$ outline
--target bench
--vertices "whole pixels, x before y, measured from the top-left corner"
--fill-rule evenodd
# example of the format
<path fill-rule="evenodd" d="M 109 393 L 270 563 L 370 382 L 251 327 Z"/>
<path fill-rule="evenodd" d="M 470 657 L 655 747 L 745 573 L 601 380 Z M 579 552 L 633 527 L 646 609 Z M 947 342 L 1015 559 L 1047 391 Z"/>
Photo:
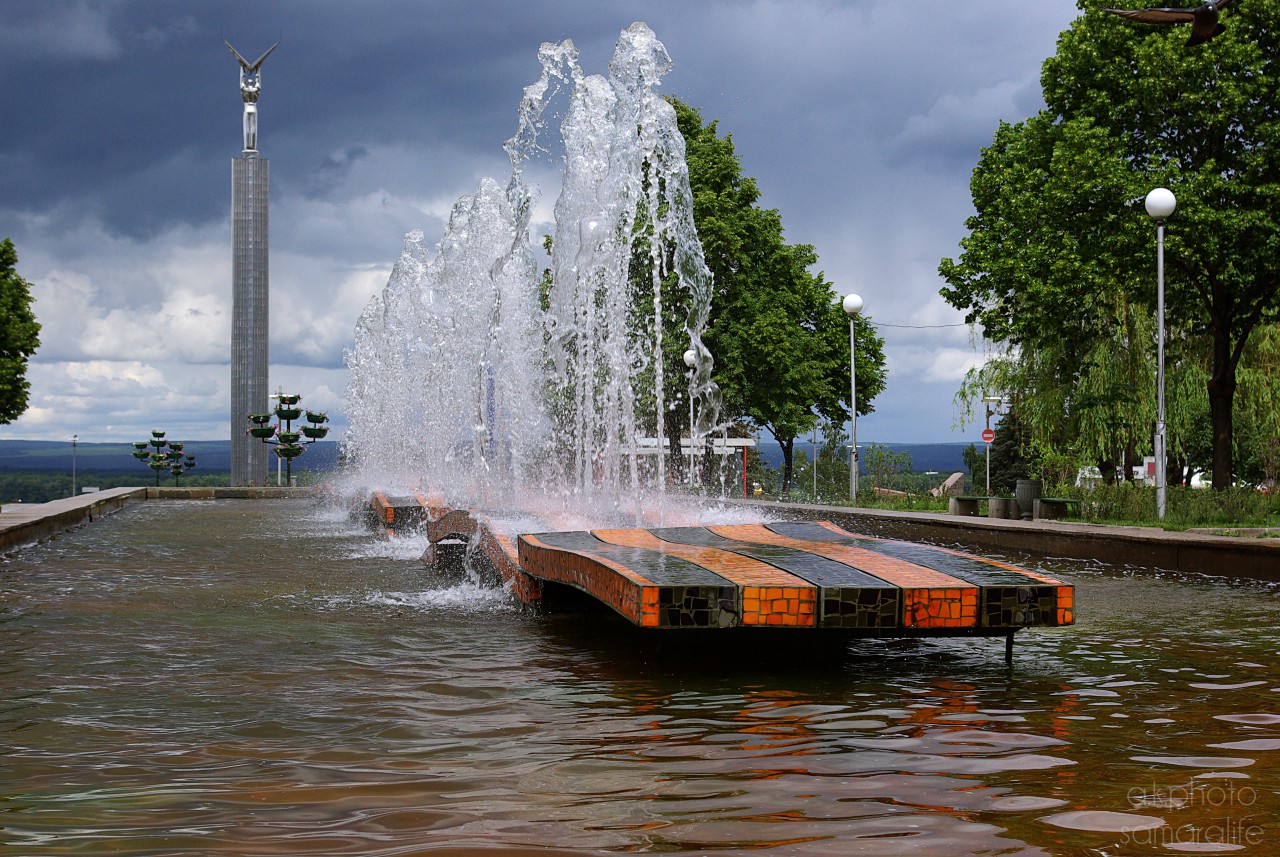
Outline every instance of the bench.
<path fill-rule="evenodd" d="M 1020 507 L 1015 497 L 1007 497 L 993 496 L 989 498 L 988 517 L 994 519 L 1011 519 L 1016 520 L 1020 518 Z"/>
<path fill-rule="evenodd" d="M 1065 518 L 1074 511 L 1078 516 L 1081 500 L 1069 498 L 1039 498 L 1034 501 L 1033 518 L 1037 519 L 1052 520 Z"/>
<path fill-rule="evenodd" d="M 985 495 L 961 495 L 949 497 L 949 514 L 963 516 L 977 516 L 979 510 L 978 503 L 990 499 Z"/>

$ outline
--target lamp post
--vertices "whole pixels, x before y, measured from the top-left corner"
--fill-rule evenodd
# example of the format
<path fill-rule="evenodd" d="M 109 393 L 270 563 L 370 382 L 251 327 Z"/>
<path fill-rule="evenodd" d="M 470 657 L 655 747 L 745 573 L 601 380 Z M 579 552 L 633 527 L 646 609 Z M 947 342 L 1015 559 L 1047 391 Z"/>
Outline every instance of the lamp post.
<path fill-rule="evenodd" d="M 1164 224 L 1176 209 L 1176 197 L 1170 190 L 1160 187 L 1151 191 L 1145 198 L 1145 207 L 1148 214 L 1155 222 L 1157 231 L 1157 411 L 1154 444 L 1157 518 L 1162 519 L 1166 516 L 1167 500 L 1165 398 L 1165 377 L 1164 274 Z"/>
<path fill-rule="evenodd" d="M 850 400 L 851 420 L 850 485 L 850 499 L 852 505 L 857 505 L 859 460 L 857 448 L 856 417 L 856 319 L 864 307 L 864 301 L 859 295 L 851 293 L 843 298 L 842 306 L 850 321 L 851 383 L 851 396 Z"/>
<path fill-rule="evenodd" d="M 689 426 L 689 464 L 688 485 L 694 485 L 694 433 L 695 429 L 693 383 L 696 371 L 697 353 L 694 349 L 690 348 L 683 353 L 683 361 L 689 370 L 689 383 L 688 390 L 690 419 Z"/>
<path fill-rule="evenodd" d="M 75 497 L 77 494 L 76 453 L 78 439 L 78 435 L 71 436 L 72 450 L 72 468 L 71 472 L 72 478 L 72 489 L 71 496 Z"/>

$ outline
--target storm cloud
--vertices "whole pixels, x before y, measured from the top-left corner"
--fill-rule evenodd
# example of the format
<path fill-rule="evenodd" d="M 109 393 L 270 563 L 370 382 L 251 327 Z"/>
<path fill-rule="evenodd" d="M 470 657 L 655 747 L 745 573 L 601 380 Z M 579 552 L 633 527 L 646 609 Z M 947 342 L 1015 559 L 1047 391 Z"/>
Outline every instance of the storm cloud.
<path fill-rule="evenodd" d="M 0 103 L 6 126 L 0 141 L 0 235 L 14 238 L 21 273 L 33 285 L 44 344 L 31 363 L 32 410 L 0 433 L 2 437 L 135 440 L 157 425 L 186 440 L 229 437 L 230 249 L 230 164 L 241 144 L 238 68 L 221 39 L 252 59 L 280 40 L 263 67 L 259 141 L 271 169 L 271 385 L 301 392 L 309 405 L 340 417 L 346 374 L 341 361 L 361 308 L 384 284 L 409 229 L 438 238 L 453 202 L 487 175 L 504 178 L 509 168 L 501 143 L 514 132 L 521 89 L 537 77 L 539 43 L 573 38 L 588 72 L 604 73 L 619 32 L 638 19 L 652 26 L 676 64 L 662 86 L 732 133 L 745 173 L 758 179 L 765 206 L 780 209 L 788 241 L 815 245 L 824 274 L 840 292 L 858 291 L 886 340 L 890 383 L 858 430 L 866 442 L 969 441 L 976 431 L 958 432 L 951 400 L 964 370 L 982 358 L 960 316 L 939 298 L 938 259 L 956 254 L 970 208 L 969 173 L 1000 120 L 1018 121 L 1040 109 L 1039 68 L 1077 13 L 1073 0 L 1026 4 L 1015 13 L 994 0 L 940 6 L 927 0 L 754 0 L 699 2 L 345 2 L 331 0 L 181 3 L 159 0 L 10 0 L 0 7 Z M 528 171 L 543 191 L 538 216 L 548 220 L 558 185 L 555 153 Z"/>

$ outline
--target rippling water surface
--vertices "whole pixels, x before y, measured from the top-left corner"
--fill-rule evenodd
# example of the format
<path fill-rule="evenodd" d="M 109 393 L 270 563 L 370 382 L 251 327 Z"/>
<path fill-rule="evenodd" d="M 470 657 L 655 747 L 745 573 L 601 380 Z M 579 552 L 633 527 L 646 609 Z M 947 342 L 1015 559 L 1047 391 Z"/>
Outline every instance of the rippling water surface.
<path fill-rule="evenodd" d="M 419 541 L 379 542 L 340 513 L 293 500 L 144 503 L 0 562 L 0 854 L 126 854 L 346 855 L 616 853 L 867 855 L 982 855 L 1219 853 L 1280 854 L 1280 597 L 1273 586 L 1016 558 L 1077 585 L 1078 626 L 1019 634 L 1012 672 L 1003 663 L 1002 640 L 865 641 L 834 653 L 784 652 L 787 631 L 768 649 L 655 644 L 605 613 L 524 616 L 498 591 L 435 576 L 418 563 Z"/>

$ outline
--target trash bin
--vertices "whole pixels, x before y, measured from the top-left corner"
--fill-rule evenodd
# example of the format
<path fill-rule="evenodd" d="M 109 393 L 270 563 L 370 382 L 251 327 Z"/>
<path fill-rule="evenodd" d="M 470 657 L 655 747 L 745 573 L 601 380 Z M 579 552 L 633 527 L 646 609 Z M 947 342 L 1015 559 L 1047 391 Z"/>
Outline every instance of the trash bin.
<path fill-rule="evenodd" d="M 1037 479 L 1017 479 L 1015 487 L 1015 498 L 1018 504 L 1023 521 L 1033 519 L 1034 501 L 1042 497 L 1042 481 Z"/>

